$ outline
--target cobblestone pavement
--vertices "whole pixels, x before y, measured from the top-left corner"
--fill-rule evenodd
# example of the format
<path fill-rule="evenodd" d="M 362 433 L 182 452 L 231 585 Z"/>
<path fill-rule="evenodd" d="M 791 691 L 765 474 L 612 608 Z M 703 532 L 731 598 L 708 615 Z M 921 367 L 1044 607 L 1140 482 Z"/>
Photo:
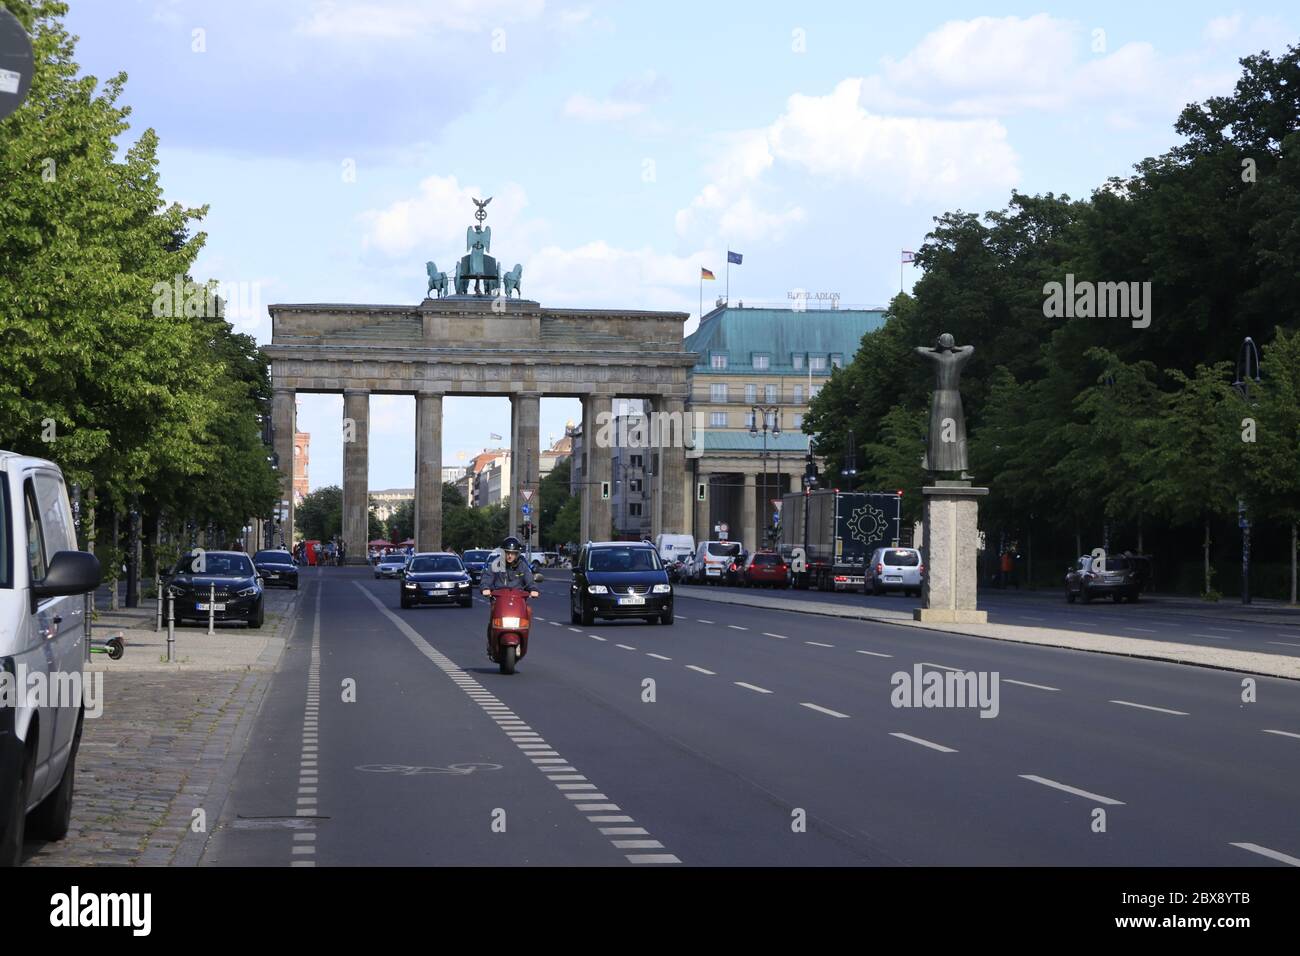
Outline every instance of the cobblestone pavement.
<path fill-rule="evenodd" d="M 46 866 L 193 864 L 219 815 L 226 781 L 241 753 L 245 733 L 273 675 L 268 668 L 228 669 L 132 670 L 109 665 L 104 674 L 104 712 L 98 719 L 86 719 L 78 757 L 71 828 L 66 838 L 56 843 L 28 840 L 25 849 L 25 865 Z M 276 624 L 276 637 L 287 638 L 296 616 L 296 592 L 268 593 L 268 624 Z M 196 809 L 203 811 L 205 829 L 192 830 Z M 186 631 L 186 641 L 196 640 L 197 627 Z"/>

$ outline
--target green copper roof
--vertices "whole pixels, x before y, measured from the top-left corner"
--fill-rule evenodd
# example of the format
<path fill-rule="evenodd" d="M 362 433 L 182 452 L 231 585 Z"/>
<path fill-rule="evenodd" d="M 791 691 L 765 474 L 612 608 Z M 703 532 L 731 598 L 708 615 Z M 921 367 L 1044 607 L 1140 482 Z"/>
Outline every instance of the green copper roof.
<path fill-rule="evenodd" d="M 834 354 L 841 355 L 845 364 L 851 361 L 858 349 L 863 335 L 884 325 L 884 312 L 875 310 L 839 310 L 819 309 L 797 312 L 792 309 L 724 307 L 705 316 L 697 330 L 685 339 L 685 350 L 701 353 L 694 371 L 719 371 L 711 368 L 711 355 L 722 351 L 728 355 L 728 370 L 752 372 L 752 353 L 764 353 L 770 356 L 770 372 L 792 372 L 792 353 L 828 357 Z"/>
<path fill-rule="evenodd" d="M 705 430 L 703 434 L 703 447 L 705 452 L 723 452 L 727 451 L 762 452 L 764 447 L 762 433 L 753 436 L 746 430 Z M 809 436 L 797 430 L 783 430 L 780 435 L 774 437 L 769 433 L 767 437 L 767 449 L 771 452 L 780 451 L 782 455 L 791 454 L 803 455 L 807 453 Z"/>

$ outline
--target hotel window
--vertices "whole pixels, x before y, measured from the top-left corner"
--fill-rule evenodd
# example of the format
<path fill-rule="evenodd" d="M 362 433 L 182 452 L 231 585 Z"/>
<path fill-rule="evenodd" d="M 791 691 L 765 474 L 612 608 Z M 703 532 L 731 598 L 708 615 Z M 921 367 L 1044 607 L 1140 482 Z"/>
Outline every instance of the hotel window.
<path fill-rule="evenodd" d="M 793 417 L 793 427 L 796 429 L 802 429 L 804 415 L 800 414 L 795 414 Z"/>
<path fill-rule="evenodd" d="M 753 428 L 756 420 L 756 415 L 752 411 L 745 414 L 745 428 Z"/>
<path fill-rule="evenodd" d="M 843 365 L 843 355 L 839 353 L 835 353 L 831 355 L 831 365 L 835 368 L 841 368 Z"/>
<path fill-rule="evenodd" d="M 630 467 L 635 468 L 643 468 L 643 455 L 630 455 Z"/>
<path fill-rule="evenodd" d="M 752 384 L 747 384 L 745 387 L 745 401 L 748 403 L 754 403 L 756 400 L 756 385 Z"/>
<path fill-rule="evenodd" d="M 778 401 L 777 392 L 777 386 L 773 384 L 765 385 L 765 401 L 769 403 L 774 403 Z"/>
<path fill-rule="evenodd" d="M 710 416 L 710 425 L 713 427 L 727 427 L 727 412 L 712 412 Z"/>
<path fill-rule="evenodd" d="M 642 513 L 642 505 L 638 502 L 634 502 L 628 504 L 629 516 L 639 517 Z"/>
<path fill-rule="evenodd" d="M 770 356 L 766 354 L 753 354 L 753 368 L 757 370 L 767 370 L 770 366 Z"/>
<path fill-rule="evenodd" d="M 714 402 L 727 402 L 727 386 L 725 382 L 720 384 L 710 384 L 710 399 Z"/>
<path fill-rule="evenodd" d="M 796 404 L 801 404 L 804 400 L 804 386 L 801 384 L 793 386 L 793 402 Z"/>
<path fill-rule="evenodd" d="M 818 372 L 825 371 L 826 367 L 826 358 L 823 356 L 810 356 L 809 361 L 811 371 Z"/>
<path fill-rule="evenodd" d="M 801 353 L 792 353 L 792 365 L 794 369 L 799 370 L 803 369 L 804 365 L 804 355 Z"/>
<path fill-rule="evenodd" d="M 720 370 L 727 368 L 727 355 L 715 353 L 711 355 L 711 368 Z"/>
<path fill-rule="evenodd" d="M 768 412 L 765 416 L 767 427 L 770 430 L 776 429 L 779 420 L 775 412 Z"/>

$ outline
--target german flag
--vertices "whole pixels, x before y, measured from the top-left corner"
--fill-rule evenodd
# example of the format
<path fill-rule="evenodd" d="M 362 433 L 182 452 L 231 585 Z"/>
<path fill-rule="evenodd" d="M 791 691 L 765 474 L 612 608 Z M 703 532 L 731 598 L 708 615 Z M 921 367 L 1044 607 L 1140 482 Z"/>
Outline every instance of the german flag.
<path fill-rule="evenodd" d="M 713 272 L 708 269 L 701 267 L 701 280 L 715 280 L 715 276 Z"/>

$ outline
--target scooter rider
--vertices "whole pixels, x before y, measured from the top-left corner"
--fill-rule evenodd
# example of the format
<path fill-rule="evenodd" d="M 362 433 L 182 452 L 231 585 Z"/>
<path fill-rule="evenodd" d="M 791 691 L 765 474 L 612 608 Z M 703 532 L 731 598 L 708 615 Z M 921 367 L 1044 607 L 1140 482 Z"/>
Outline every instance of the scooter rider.
<path fill-rule="evenodd" d="M 487 577 L 481 593 L 485 596 L 490 596 L 492 590 L 500 588 L 525 588 L 529 590 L 531 598 L 537 598 L 540 594 L 535 588 L 534 575 L 527 563 L 520 560 L 521 545 L 518 539 L 512 535 L 506 538 L 501 545 L 504 557 L 503 562 L 492 567 L 491 575 Z"/>

